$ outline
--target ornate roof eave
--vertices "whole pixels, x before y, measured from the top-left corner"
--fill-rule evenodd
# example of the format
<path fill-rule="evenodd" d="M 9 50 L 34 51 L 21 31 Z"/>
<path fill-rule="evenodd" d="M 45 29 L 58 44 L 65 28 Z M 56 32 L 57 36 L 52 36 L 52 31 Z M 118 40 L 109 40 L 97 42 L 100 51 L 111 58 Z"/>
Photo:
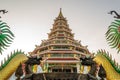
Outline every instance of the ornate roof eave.
<path fill-rule="evenodd" d="M 39 55 L 50 53 L 54 53 L 52 54 L 57 53 L 67 53 L 65 54 L 69 53 L 73 54 L 71 53 L 76 54 L 86 55 L 86 54 L 81 52 L 70 50 L 72 51 L 68 51 L 64 50 L 65 51 L 61 50 L 62 51 L 55 50 L 57 51 L 53 50 L 55 51 L 51 50 L 47 50 L 47 51 L 40 52 Z"/>
<path fill-rule="evenodd" d="M 51 46 L 55 46 L 62 45 L 60 46 L 66 45 L 67 46 L 71 46 L 83 49 L 84 50 L 88 53 L 89 53 L 88 49 L 87 49 L 83 47 L 78 46 L 71 44 L 48 44 L 50 45 L 42 46 L 37 46 L 34 50 L 34 51 L 30 53 L 34 54 L 38 54 L 37 53 L 40 49 L 45 48 Z M 41 52 L 41 55 L 43 52 L 43 54 L 49 51 L 57 51 L 60 52 L 58 50 L 60 49 L 56 50 L 58 49 L 52 49 L 50 50 L 49 50 Z M 73 50 L 67 49 L 65 50 L 59 50 L 62 51 L 67 51 L 68 52 Z M 73 52 L 75 53 L 79 53 L 82 54 L 80 52 L 76 51 Z M 51 52 L 51 53 L 52 53 L 53 52 Z"/>

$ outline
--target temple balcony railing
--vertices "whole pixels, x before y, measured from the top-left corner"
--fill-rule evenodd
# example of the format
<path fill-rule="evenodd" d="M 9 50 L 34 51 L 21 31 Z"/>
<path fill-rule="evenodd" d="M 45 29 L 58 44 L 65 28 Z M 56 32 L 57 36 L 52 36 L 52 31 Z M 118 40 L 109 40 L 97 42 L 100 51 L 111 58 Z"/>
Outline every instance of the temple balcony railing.
<path fill-rule="evenodd" d="M 50 33 L 49 32 L 49 36 L 50 36 L 56 32 L 59 31 L 67 32 L 67 33 L 71 34 L 72 37 L 73 35 L 73 33 L 70 33 L 72 32 L 66 29 L 56 29 Z"/>
<path fill-rule="evenodd" d="M 66 50 L 71 50 L 71 49 L 59 48 L 54 49 L 56 48 L 50 49 L 52 50 L 63 50 L 68 51 Z"/>
<path fill-rule="evenodd" d="M 48 58 L 57 58 L 55 59 L 60 58 L 74 58 L 74 56 L 66 56 L 68 57 L 64 56 L 60 55 L 62 56 L 51 56 Z"/>
<path fill-rule="evenodd" d="M 75 54 L 86 55 L 86 53 L 81 52 L 74 50 L 67 50 L 69 51 L 61 50 L 47 50 L 45 51 L 40 52 L 37 54 L 41 55 L 50 53 L 50 54 L 54 53 L 52 54 L 57 53 L 62 53 L 60 54 L 65 53 L 69 53 L 73 54 L 71 53 Z"/>
<path fill-rule="evenodd" d="M 63 44 L 72 44 L 78 46 L 82 46 L 80 42 L 80 41 L 73 40 L 67 39 L 54 39 L 50 40 L 51 39 L 48 40 L 44 42 L 43 41 L 41 46 L 45 46 L 51 44 L 58 44 L 56 43 Z"/>
<path fill-rule="evenodd" d="M 49 60 L 47 59 L 52 60 L 77 60 L 79 59 L 75 56 L 66 56 L 68 57 L 64 56 L 60 55 L 62 56 L 44 56 L 43 59 L 45 59 Z"/>
<path fill-rule="evenodd" d="M 68 46 L 66 45 L 71 46 L 78 47 L 82 49 L 86 49 L 86 47 L 78 45 L 76 45 L 73 43 L 50 43 L 52 44 L 49 44 L 45 45 L 39 47 L 42 48 L 49 46 L 53 46 L 52 45 L 54 46 L 57 45 L 55 46 L 60 45 L 63 46 L 61 45 L 66 46 Z"/>

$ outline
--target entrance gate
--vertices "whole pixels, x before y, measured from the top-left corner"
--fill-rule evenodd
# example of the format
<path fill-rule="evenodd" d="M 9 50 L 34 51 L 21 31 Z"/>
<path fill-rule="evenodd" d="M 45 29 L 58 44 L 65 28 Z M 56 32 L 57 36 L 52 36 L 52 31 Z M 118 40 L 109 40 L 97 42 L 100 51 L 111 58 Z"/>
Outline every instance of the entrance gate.
<path fill-rule="evenodd" d="M 72 72 L 71 69 L 52 69 L 52 72 Z"/>
<path fill-rule="evenodd" d="M 53 66 L 55 67 L 50 67 L 47 69 L 51 72 L 60 72 L 73 73 L 77 73 L 77 68 L 76 67 L 72 67 L 68 66 L 70 67 L 66 66 Z"/>
<path fill-rule="evenodd" d="M 60 72 L 62 73 L 45 73 L 33 74 L 32 77 L 33 79 L 31 80 L 78 80 L 78 78 L 79 74 L 77 73 L 66 73 Z"/>

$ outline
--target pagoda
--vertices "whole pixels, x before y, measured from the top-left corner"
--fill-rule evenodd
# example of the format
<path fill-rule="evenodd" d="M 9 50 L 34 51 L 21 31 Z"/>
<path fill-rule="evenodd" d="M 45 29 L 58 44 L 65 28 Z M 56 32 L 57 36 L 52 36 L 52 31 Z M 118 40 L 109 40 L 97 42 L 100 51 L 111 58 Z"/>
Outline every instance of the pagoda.
<path fill-rule="evenodd" d="M 41 64 L 43 71 L 47 73 L 54 72 L 64 72 L 79 73 L 80 71 L 80 60 L 78 58 L 82 57 L 80 56 L 88 55 L 90 54 L 89 49 L 88 51 L 87 46 L 83 46 L 80 42 L 82 41 L 75 40 L 74 37 L 74 32 L 73 34 L 71 29 L 70 29 L 66 19 L 63 15 L 61 10 L 61 8 L 58 16 L 54 21 L 54 23 L 52 29 L 49 30 L 51 30 L 49 34 L 48 32 L 48 39 L 46 40 L 42 40 L 41 44 L 36 46 L 36 48 L 31 52 L 30 53 L 31 56 L 34 55 L 42 56 L 43 58 L 43 60 Z"/>

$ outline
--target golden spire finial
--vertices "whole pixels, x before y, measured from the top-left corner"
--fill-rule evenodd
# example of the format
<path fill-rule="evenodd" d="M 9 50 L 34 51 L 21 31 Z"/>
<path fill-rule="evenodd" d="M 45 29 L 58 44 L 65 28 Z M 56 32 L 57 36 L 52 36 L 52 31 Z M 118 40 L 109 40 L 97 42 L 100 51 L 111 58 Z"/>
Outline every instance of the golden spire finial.
<path fill-rule="evenodd" d="M 62 8 L 60 8 L 60 13 L 62 10 Z"/>
<path fill-rule="evenodd" d="M 60 12 L 58 17 L 63 18 L 64 18 L 62 14 L 62 8 L 60 8 Z"/>

